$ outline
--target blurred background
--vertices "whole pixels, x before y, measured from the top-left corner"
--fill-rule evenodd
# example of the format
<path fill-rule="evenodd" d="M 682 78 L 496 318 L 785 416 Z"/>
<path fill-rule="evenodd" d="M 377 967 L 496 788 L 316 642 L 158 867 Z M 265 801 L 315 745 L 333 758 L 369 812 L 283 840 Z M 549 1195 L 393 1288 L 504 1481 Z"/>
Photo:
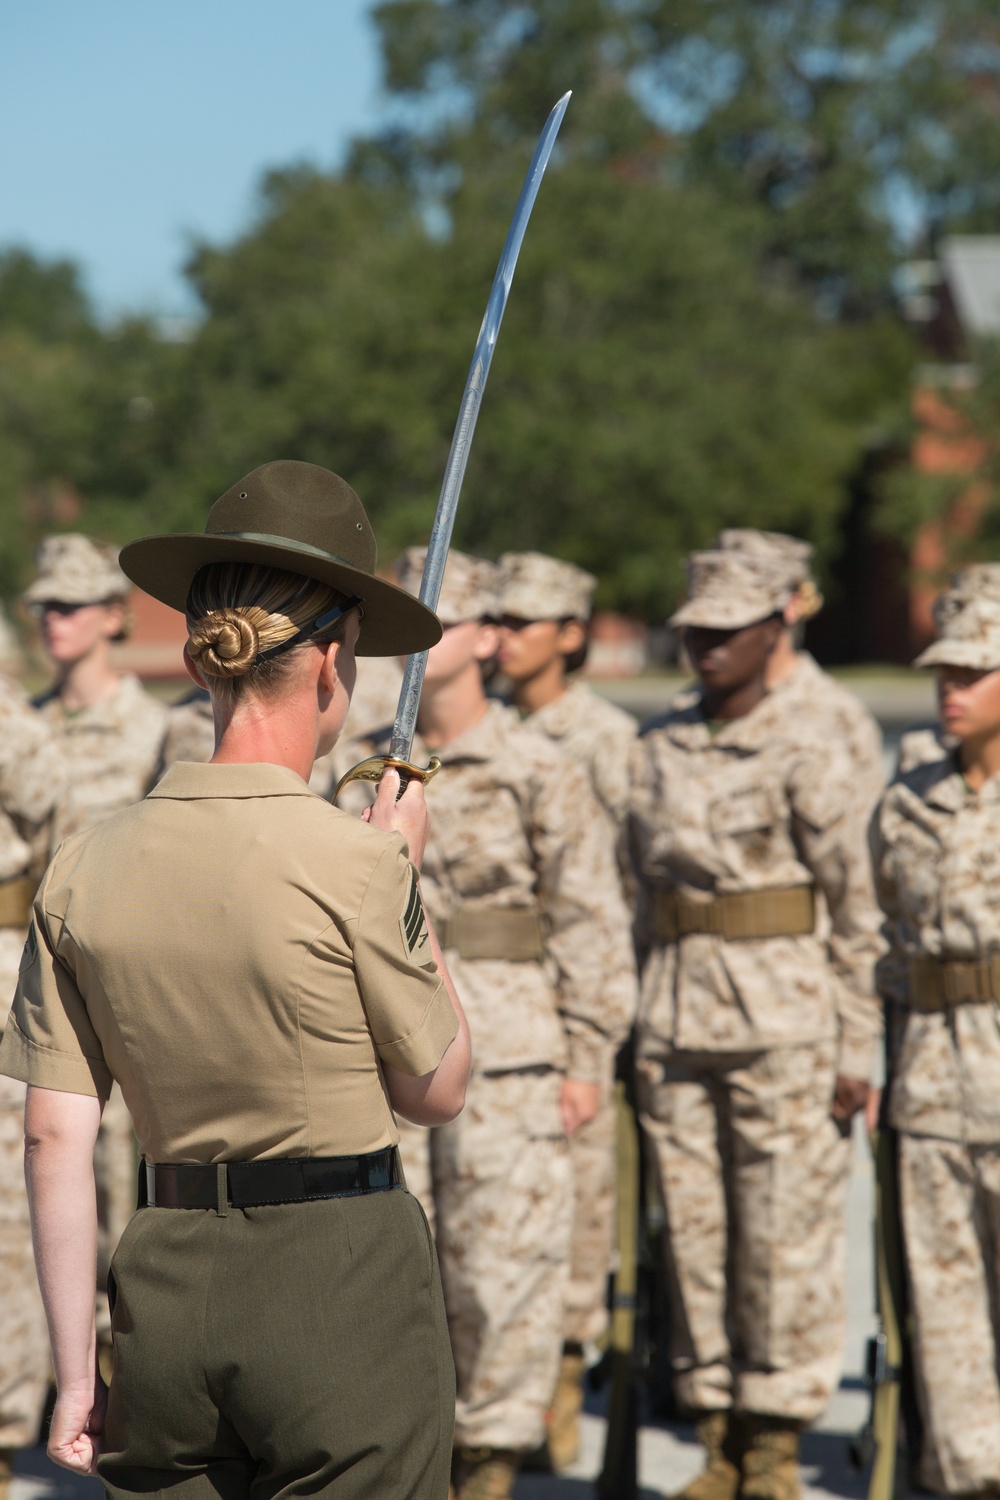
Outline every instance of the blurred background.
<path fill-rule="evenodd" d="M 907 663 L 929 634 L 929 599 L 952 562 L 996 555 L 1000 337 L 1000 17 L 994 0 L 310 0 L 282 6 L 260 0 L 137 6 L 120 0 L 44 0 L 0 15 L 0 595 L 10 606 L 30 576 L 36 543 L 50 530 L 84 530 L 117 543 L 152 530 L 200 528 L 213 498 L 252 466 L 279 455 L 327 464 L 349 478 L 372 513 L 384 558 L 428 533 L 465 373 L 519 184 L 548 108 L 569 87 L 574 97 L 526 240 L 473 450 L 455 539 L 470 550 L 548 549 L 598 573 L 600 619 L 591 666 L 604 675 L 642 671 L 670 653 L 663 620 L 683 592 L 682 556 L 730 524 L 786 530 L 813 540 L 828 607 L 810 627 L 809 645 L 826 664 Z M 176 675 L 176 629 L 140 607 L 131 663 L 148 675 Z"/>

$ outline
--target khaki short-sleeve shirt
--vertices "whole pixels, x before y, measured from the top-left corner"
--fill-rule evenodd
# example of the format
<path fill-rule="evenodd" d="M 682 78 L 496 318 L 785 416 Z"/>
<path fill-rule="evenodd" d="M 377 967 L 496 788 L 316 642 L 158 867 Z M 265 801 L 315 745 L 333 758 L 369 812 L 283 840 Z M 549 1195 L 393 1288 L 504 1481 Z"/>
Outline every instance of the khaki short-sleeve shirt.
<path fill-rule="evenodd" d="M 121 1084 L 144 1156 L 157 1163 L 369 1152 L 397 1141 L 397 1132 L 380 1064 L 417 1076 L 435 1069 L 458 1029 L 453 1007 L 433 964 L 417 883 L 403 840 L 360 823 L 317 797 L 293 771 L 273 765 L 201 765 L 184 762 L 173 766 L 147 799 L 63 844 L 40 887 L 11 1017 L 0 1050 L 0 1070 L 41 1087 L 106 1097 L 113 1078 Z"/>

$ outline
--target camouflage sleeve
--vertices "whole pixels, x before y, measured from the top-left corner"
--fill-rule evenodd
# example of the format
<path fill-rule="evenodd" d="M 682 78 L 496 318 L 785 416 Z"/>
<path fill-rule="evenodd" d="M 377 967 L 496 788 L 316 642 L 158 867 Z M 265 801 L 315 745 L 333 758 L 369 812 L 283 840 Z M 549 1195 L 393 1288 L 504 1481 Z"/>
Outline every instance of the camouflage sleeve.
<path fill-rule="evenodd" d="M 803 862 L 810 869 L 829 909 L 831 928 L 826 942 L 835 982 L 840 1034 L 839 1071 L 852 1077 L 869 1078 L 872 1073 L 882 1032 L 882 1014 L 875 987 L 875 965 L 883 949 L 865 832 L 864 811 L 859 809 L 855 767 L 841 747 L 816 744 L 794 764 L 789 785 L 796 842 Z"/>
<path fill-rule="evenodd" d="M 536 863 L 538 897 L 546 928 L 546 949 L 555 966 L 559 1008 L 568 1043 L 568 1075 L 574 1078 L 596 1082 L 603 1074 L 608 1049 L 621 1046 L 636 1010 L 637 990 L 629 921 L 617 868 L 613 835 L 583 770 L 567 758 L 560 766 L 538 771 L 531 811 L 531 839 Z"/>
<path fill-rule="evenodd" d="M 871 858 L 877 900 L 884 915 L 883 932 L 887 947 L 876 966 L 876 986 L 886 1005 L 887 1024 L 890 1031 L 898 1031 L 905 1018 L 905 1011 L 908 1001 L 908 964 L 902 934 L 902 917 L 895 874 L 892 846 L 886 831 L 886 813 L 891 790 L 881 800 L 870 823 L 869 836 Z M 891 1034 L 887 1050 L 890 1057 L 896 1054 Z"/>
<path fill-rule="evenodd" d="M 47 818 L 61 797 L 66 779 L 66 763 L 58 743 L 45 719 L 26 703 L 19 702 L 7 690 L 0 692 L 0 805 L 9 816 L 37 825 Z"/>

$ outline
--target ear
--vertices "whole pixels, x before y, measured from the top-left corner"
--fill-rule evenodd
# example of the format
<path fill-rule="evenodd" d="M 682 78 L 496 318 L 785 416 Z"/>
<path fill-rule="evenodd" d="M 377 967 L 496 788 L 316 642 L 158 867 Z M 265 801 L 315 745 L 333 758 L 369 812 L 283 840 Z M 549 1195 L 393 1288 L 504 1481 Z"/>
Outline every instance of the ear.
<path fill-rule="evenodd" d="M 182 657 L 185 669 L 188 675 L 197 686 L 207 691 L 208 687 L 207 681 L 201 672 L 198 666 L 189 655 L 185 644 L 182 654 Z"/>
<path fill-rule="evenodd" d="M 113 641 L 122 636 L 126 619 L 126 607 L 124 602 L 114 601 L 104 605 L 104 634 Z"/>
<path fill-rule="evenodd" d="M 790 598 L 783 609 L 783 617 L 785 626 L 792 629 L 802 619 L 802 602 L 797 591 Z"/>
<path fill-rule="evenodd" d="M 583 621 L 578 619 L 569 619 L 561 627 L 557 639 L 558 651 L 565 656 L 571 656 L 578 652 L 585 643 L 586 635 L 586 629 Z"/>
<path fill-rule="evenodd" d="M 489 621 L 480 622 L 474 649 L 474 657 L 480 661 L 488 661 L 498 652 L 500 644 L 500 629 L 498 625 Z"/>
<path fill-rule="evenodd" d="M 320 666 L 317 682 L 318 689 L 323 693 L 329 695 L 333 693 L 339 675 L 337 667 L 337 662 L 341 644 L 338 640 L 328 644 L 324 650 Z"/>

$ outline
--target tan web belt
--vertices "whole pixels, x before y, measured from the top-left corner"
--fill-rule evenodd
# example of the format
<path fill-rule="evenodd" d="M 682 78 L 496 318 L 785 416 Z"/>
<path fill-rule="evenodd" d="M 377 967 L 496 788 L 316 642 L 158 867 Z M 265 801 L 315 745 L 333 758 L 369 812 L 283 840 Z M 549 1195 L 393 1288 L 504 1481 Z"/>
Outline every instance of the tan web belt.
<path fill-rule="evenodd" d="M 545 955 L 540 915 L 535 909 L 477 908 L 462 906 L 446 919 L 435 924 L 442 948 L 456 950 L 462 959 L 497 959 L 511 961 L 541 960 Z"/>
<path fill-rule="evenodd" d="M 39 883 L 26 875 L 0 883 L 0 928 L 26 928 L 31 921 L 32 905 Z"/>
<path fill-rule="evenodd" d="M 937 1012 L 959 1004 L 1000 999 L 1000 956 L 987 960 L 947 960 L 930 957 L 910 958 L 909 967 L 909 1001 L 913 1009 L 925 1012 Z"/>
<path fill-rule="evenodd" d="M 729 941 L 809 934 L 815 929 L 815 904 L 813 887 L 803 885 L 776 889 L 721 894 L 706 901 L 697 901 L 673 891 L 655 891 L 653 898 L 652 918 L 654 934 L 663 941 L 675 942 L 686 936 L 698 933 L 717 935 Z"/>

